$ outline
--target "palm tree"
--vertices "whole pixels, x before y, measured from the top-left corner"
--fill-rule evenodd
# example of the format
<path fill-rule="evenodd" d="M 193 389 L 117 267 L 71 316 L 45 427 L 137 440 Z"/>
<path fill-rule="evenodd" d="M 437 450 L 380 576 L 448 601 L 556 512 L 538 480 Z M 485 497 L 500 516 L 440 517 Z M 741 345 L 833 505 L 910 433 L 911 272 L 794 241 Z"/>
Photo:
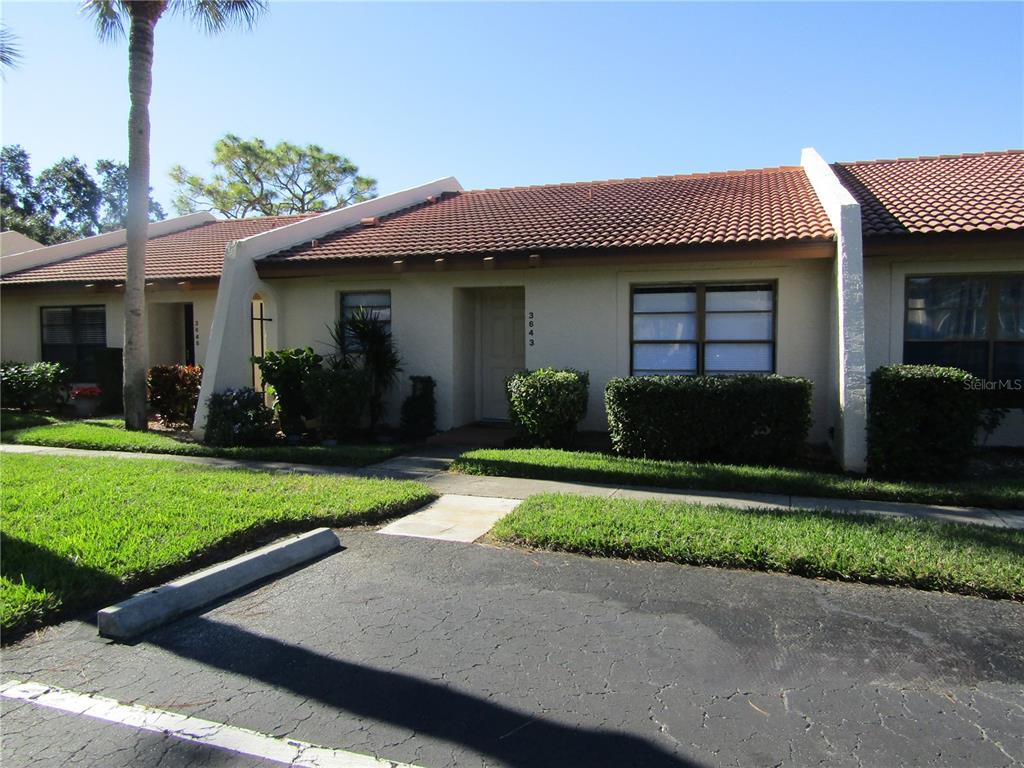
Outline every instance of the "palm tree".
<path fill-rule="evenodd" d="M 22 57 L 18 43 L 18 37 L 5 25 L 0 25 L 0 73 L 7 69 L 16 68 Z"/>
<path fill-rule="evenodd" d="M 267 8 L 265 0 L 85 0 L 81 9 L 94 19 L 99 37 L 105 41 L 123 37 L 126 22 L 128 26 L 129 69 L 128 74 L 130 98 L 127 215 L 127 265 L 124 301 L 124 415 L 126 429 L 144 431 L 147 427 L 146 405 L 147 341 L 145 315 L 145 257 L 148 229 L 150 163 L 150 132 L 149 103 L 151 94 L 155 26 L 165 11 L 185 15 L 211 35 L 233 25 L 250 28 Z"/>

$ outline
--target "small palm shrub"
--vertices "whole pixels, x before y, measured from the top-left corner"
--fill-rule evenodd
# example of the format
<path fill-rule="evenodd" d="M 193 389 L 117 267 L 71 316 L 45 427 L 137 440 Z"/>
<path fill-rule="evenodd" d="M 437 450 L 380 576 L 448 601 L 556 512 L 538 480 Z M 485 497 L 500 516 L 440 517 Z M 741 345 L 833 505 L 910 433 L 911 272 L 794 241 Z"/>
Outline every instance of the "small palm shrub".
<path fill-rule="evenodd" d="M 361 369 L 365 374 L 368 384 L 368 399 L 367 406 L 370 434 L 374 432 L 384 412 L 384 399 L 389 390 L 397 383 L 399 374 L 402 370 L 400 358 L 386 323 L 373 312 L 358 308 L 347 320 L 339 321 L 331 331 L 333 342 L 346 367 Z"/>
<path fill-rule="evenodd" d="M 509 407 L 509 416 L 524 442 L 541 447 L 568 447 L 574 442 L 578 424 L 585 416 L 588 404 L 589 374 L 572 369 L 559 370 L 542 368 L 532 371 L 526 371 L 510 376 L 506 385 Z"/>
<path fill-rule="evenodd" d="M 211 395 L 208 402 L 208 413 L 205 431 L 205 442 L 210 445 L 227 447 L 265 445 L 273 441 L 276 434 L 273 411 L 265 405 L 263 394 L 247 388 L 230 389 Z"/>

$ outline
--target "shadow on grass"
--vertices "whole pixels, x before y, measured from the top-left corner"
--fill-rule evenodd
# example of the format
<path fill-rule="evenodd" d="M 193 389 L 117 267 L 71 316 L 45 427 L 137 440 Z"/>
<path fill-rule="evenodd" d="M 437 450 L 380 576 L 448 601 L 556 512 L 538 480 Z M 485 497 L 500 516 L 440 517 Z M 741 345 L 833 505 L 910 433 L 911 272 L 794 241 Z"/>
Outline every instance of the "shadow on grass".
<path fill-rule="evenodd" d="M 120 582 L 116 577 L 99 570 L 54 553 L 40 545 L 0 533 L 0 550 L 2 554 L 0 561 L 0 574 L 14 581 L 19 581 L 23 578 L 26 584 L 37 589 L 44 589 L 60 595 L 67 594 L 81 595 L 85 599 L 105 595 L 120 587 Z"/>
<path fill-rule="evenodd" d="M 517 710 L 453 687 L 395 671 L 382 670 L 346 661 L 199 616 L 189 621 L 187 631 L 181 626 L 152 634 L 144 641 L 184 658 L 254 680 L 271 689 L 285 690 L 368 722 L 379 721 L 449 745 L 459 745 L 478 755 L 507 766 L 642 766 L 646 768 L 697 768 L 700 764 L 674 754 L 650 740 L 626 732 L 569 725 L 547 718 L 540 712 Z"/>
<path fill-rule="evenodd" d="M 119 601 L 134 593 L 215 564 L 273 542 L 287 535 L 306 532 L 318 527 L 354 527 L 373 524 L 402 516 L 434 500 L 437 496 L 429 495 L 420 499 L 384 504 L 361 515 L 313 520 L 292 520 L 268 521 L 228 535 L 192 556 L 148 572 L 137 573 L 124 580 L 106 572 L 54 553 L 42 546 L 0 532 L 0 574 L 16 583 L 23 580 L 28 586 L 53 593 L 60 602 L 53 608 L 3 629 L 2 642 L 6 645 L 39 626 L 53 624 L 86 610 L 95 610 Z M 94 614 L 86 619 L 95 620 Z"/>
<path fill-rule="evenodd" d="M 3 644 L 13 642 L 29 631 L 47 623 L 51 623 L 73 614 L 85 605 L 123 594 L 125 586 L 113 575 L 56 554 L 39 545 L 0 533 L 0 574 L 16 583 L 23 581 L 29 587 L 51 593 L 57 602 L 39 610 L 29 613 L 10 625 L 3 627 Z"/>
<path fill-rule="evenodd" d="M 55 418 L 44 414 L 17 411 L 5 410 L 0 413 L 0 430 L 7 432 L 52 424 Z"/>

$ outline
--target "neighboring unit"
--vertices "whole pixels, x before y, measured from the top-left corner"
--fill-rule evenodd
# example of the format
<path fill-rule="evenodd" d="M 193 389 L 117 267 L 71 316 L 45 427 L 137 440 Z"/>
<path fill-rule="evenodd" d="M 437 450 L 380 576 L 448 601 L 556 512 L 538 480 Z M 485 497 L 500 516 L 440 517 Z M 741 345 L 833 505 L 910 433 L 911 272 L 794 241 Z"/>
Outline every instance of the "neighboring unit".
<path fill-rule="evenodd" d="M 123 347 L 123 290 L 125 275 L 125 230 L 118 231 L 7 256 L 0 262 L 2 295 L 2 358 L 24 361 L 49 360 L 70 365 L 76 382 L 85 383 L 95 380 L 95 362 L 91 353 L 98 347 Z M 204 362 L 225 248 L 229 242 L 303 219 L 298 216 L 221 221 L 206 212 L 149 224 L 147 256 L 147 322 L 150 365 L 179 363 L 200 364 Z"/>
<path fill-rule="evenodd" d="M 152 259 L 152 303 L 180 304 L 203 290 L 202 335 L 206 369 L 196 429 L 202 431 L 207 396 L 228 387 L 254 384 L 250 355 L 265 349 L 311 345 L 320 352 L 329 350 L 329 325 L 361 305 L 388 320 L 406 373 L 435 378 L 439 429 L 506 418 L 504 380 L 513 371 L 549 365 L 590 371 L 590 407 L 583 429 L 606 429 L 602 392 L 609 378 L 623 375 L 773 373 L 809 378 L 814 384 L 812 441 L 830 441 L 847 469 L 864 469 L 867 375 L 889 362 L 930 362 L 961 366 L 990 382 L 1024 381 L 1024 153 L 1018 151 L 830 165 L 806 149 L 799 166 L 467 192 L 453 177 L 294 222 L 261 219 L 207 224 L 169 236 L 189 240 L 202 228 L 223 238 L 198 260 L 151 247 Z M 100 292 L 98 272 L 80 267 L 87 259 L 123 270 L 123 247 L 3 275 L 4 357 L 38 358 L 48 330 L 41 307 L 83 305 Z M 993 440 L 1024 445 L 1024 421 L 1017 410 Z M 119 300 L 113 294 L 107 306 L 107 344 L 120 344 Z M 215 309 L 212 295 L 227 244 Z M 260 230 L 236 232 L 247 223 Z"/>

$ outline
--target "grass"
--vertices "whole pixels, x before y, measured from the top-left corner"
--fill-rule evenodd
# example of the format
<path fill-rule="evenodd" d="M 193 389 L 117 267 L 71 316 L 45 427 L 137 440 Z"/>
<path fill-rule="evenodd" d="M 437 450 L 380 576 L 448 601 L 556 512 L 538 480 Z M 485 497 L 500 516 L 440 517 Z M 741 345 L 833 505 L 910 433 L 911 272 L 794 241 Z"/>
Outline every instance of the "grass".
<path fill-rule="evenodd" d="M 801 496 L 889 501 L 1024 510 L 1024 476 L 935 483 L 892 481 L 799 469 L 624 458 L 596 452 L 565 451 L 549 449 L 481 449 L 463 453 L 452 466 L 453 471 L 478 475 L 492 475 L 600 483 L 652 486 L 683 489 L 748 492 Z"/>
<path fill-rule="evenodd" d="M 0 628 L 17 636 L 27 628 L 86 607 L 100 607 L 129 593 L 234 554 L 287 532 L 326 526 L 358 525 L 392 517 L 424 504 L 435 496 L 427 487 L 417 483 L 210 468 L 170 461 L 131 462 L 115 458 L 68 457 L 4 454 L 0 460 L 4 484 L 0 487 L 2 552 L 0 564 Z"/>
<path fill-rule="evenodd" d="M 536 548 L 592 555 L 783 572 L 812 577 L 906 586 L 988 597 L 1024 600 L 1024 532 L 914 520 L 845 515 L 809 510 L 739 510 L 720 506 L 559 495 L 532 496 L 496 524 L 491 535 L 498 540 Z"/>
<path fill-rule="evenodd" d="M 400 451 L 398 445 L 360 444 L 332 446 L 277 446 L 220 448 L 187 441 L 158 432 L 128 432 L 120 419 L 65 420 L 33 414 L 15 414 L 4 412 L 3 417 L 3 431 L 0 435 L 0 441 L 8 443 L 84 449 L 158 453 L 165 454 L 342 466 L 363 466 L 385 460 Z"/>

